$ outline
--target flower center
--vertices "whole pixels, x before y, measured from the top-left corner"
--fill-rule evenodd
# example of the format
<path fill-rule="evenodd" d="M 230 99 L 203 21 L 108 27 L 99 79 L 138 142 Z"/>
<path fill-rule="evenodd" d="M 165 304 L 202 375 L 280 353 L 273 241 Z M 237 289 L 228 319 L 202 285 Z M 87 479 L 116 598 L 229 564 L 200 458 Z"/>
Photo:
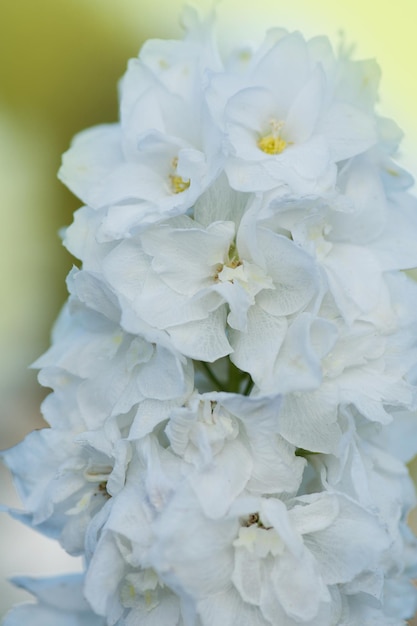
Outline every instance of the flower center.
<path fill-rule="evenodd" d="M 98 484 L 96 493 L 98 494 L 98 493 L 105 497 L 106 499 L 110 499 L 112 497 L 111 496 L 107 490 L 107 481 L 103 481 Z"/>
<path fill-rule="evenodd" d="M 242 520 L 242 526 L 244 527 L 257 526 L 258 528 L 262 528 L 268 530 L 273 527 L 267 526 L 265 526 L 261 520 L 258 512 L 254 512 L 256 513 L 249 514 L 249 515 L 246 519 Z"/>
<path fill-rule="evenodd" d="M 170 182 L 172 191 L 175 194 L 181 193 L 188 189 L 190 185 L 190 180 L 185 180 L 180 176 L 176 172 L 177 167 L 178 163 L 178 159 L 176 156 L 172 161 L 172 167 L 173 173 L 169 175 Z"/>
<path fill-rule="evenodd" d="M 286 148 L 288 144 L 286 140 L 282 138 L 281 131 L 284 126 L 284 122 L 271 119 L 269 122 L 271 132 L 267 133 L 259 138 L 257 144 L 260 149 L 267 154 L 274 155 L 281 154 Z"/>
<path fill-rule="evenodd" d="M 139 605 L 143 600 L 146 611 L 150 611 L 160 604 L 160 592 L 163 586 L 154 570 L 148 568 L 132 573 L 126 575 L 120 587 L 120 599 L 123 606 L 127 608 L 133 608 Z"/>
<path fill-rule="evenodd" d="M 228 281 L 233 282 L 236 274 L 233 270 L 242 266 L 242 262 L 239 257 L 236 245 L 233 241 L 229 248 L 227 261 L 224 264 L 220 263 L 216 266 L 216 272 L 214 278 L 215 282 L 223 282 Z"/>
<path fill-rule="evenodd" d="M 252 513 L 247 518 L 242 520 L 242 524 L 238 536 L 233 543 L 234 547 L 244 549 L 262 559 L 270 554 L 274 556 L 282 554 L 285 548 L 285 544 L 276 531 L 270 526 L 266 526 L 260 518 L 259 513 Z"/>

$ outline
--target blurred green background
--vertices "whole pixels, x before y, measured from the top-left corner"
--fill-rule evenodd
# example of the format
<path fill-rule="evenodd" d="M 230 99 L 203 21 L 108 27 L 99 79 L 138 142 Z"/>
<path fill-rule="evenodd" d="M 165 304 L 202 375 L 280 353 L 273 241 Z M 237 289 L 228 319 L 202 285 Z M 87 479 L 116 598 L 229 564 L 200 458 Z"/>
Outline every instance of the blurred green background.
<path fill-rule="evenodd" d="M 5 448 L 19 441 L 29 430 L 42 425 L 39 408 L 43 393 L 36 383 L 36 374 L 26 368 L 48 346 L 50 328 L 66 296 L 64 279 L 73 262 L 61 245 L 57 234 L 58 228 L 71 222 L 71 214 L 81 204 L 55 179 L 61 155 L 76 132 L 91 125 L 117 120 L 117 80 L 124 72 L 128 58 L 135 56 L 144 39 L 180 36 L 179 15 L 183 2 L 178 0 L 56 0 L 0 0 L 0 244 L 1 266 L 0 349 L 0 447 Z M 417 83 L 414 78 L 417 41 L 415 34 L 416 6 L 413 0 L 398 0 L 394 3 L 383 3 L 370 0 L 292 0 L 291 4 L 280 0 L 260 0 L 244 6 L 242 0 L 225 0 L 218 4 L 220 38 L 228 45 L 243 38 L 258 41 L 266 27 L 277 26 L 300 30 L 307 36 L 326 33 L 337 46 L 342 30 L 348 43 L 356 43 L 356 58 L 376 57 L 383 70 L 380 112 L 395 118 L 406 133 L 401 160 L 413 174 L 417 174 Z M 77 566 L 54 545 L 1 514 L 0 521 L 1 552 L 0 567 L 0 615 L 25 594 L 12 589 L 4 578 L 14 573 L 47 574 Z M 19 505 L 3 468 L 0 474 L 0 500 Z M 197 1 L 193 4 L 207 9 L 213 2 Z"/>

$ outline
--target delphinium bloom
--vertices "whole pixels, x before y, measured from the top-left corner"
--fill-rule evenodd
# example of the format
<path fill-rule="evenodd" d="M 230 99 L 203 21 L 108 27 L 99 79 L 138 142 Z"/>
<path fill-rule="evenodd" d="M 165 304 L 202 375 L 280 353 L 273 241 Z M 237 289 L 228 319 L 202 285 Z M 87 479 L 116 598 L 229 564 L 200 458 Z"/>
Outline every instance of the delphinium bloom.
<path fill-rule="evenodd" d="M 272 29 L 258 48 L 241 47 L 224 57 L 217 48 L 212 17 L 202 19 L 191 10 L 185 11 L 186 33 L 182 41 L 150 41 L 130 64 L 120 86 L 120 122 L 81 132 L 63 158 L 60 178 L 85 202 L 64 234 L 64 244 L 81 263 L 68 274 L 69 298 L 56 325 L 51 349 L 37 361 L 41 384 L 53 389 L 42 407 L 50 428 L 35 433 L 3 455 L 21 493 L 24 509 L 11 514 L 56 539 L 69 553 L 84 556 L 85 571 L 77 578 L 18 582 L 38 596 L 38 604 L 13 610 L 5 624 L 104 624 L 108 626 L 295 626 L 401 626 L 417 609 L 417 544 L 406 522 L 416 498 L 406 464 L 417 452 L 417 286 L 404 271 L 417 266 L 417 203 L 409 190 L 413 180 L 394 160 L 402 134 L 394 124 L 375 113 L 379 75 L 377 64 L 334 54 L 326 38 L 304 39 L 301 34 Z"/>

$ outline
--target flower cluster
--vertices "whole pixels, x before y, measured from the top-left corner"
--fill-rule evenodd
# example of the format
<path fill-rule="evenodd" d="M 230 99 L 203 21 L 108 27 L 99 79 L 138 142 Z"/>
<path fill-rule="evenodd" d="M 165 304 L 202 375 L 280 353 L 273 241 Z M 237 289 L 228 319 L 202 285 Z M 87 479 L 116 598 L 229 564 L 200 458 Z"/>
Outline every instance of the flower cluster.
<path fill-rule="evenodd" d="M 240 48 L 223 57 L 216 46 L 212 17 L 202 20 L 190 9 L 185 14 L 186 34 L 182 41 L 149 41 L 129 64 L 120 86 L 120 122 L 80 133 L 63 159 L 60 178 L 85 203 L 64 235 L 65 247 L 82 262 L 68 274 L 69 299 L 56 325 L 51 349 L 38 361 L 41 384 L 53 389 L 42 407 L 50 428 L 35 432 L 3 455 L 22 495 L 25 511 L 12 514 L 55 539 L 71 554 L 85 556 L 85 571 L 78 578 L 19 582 L 40 598 L 38 604 L 13 610 L 5 625 L 212 626 L 358 626 L 401 626 L 416 610 L 417 545 L 406 518 L 416 499 L 406 464 L 417 452 L 417 339 L 417 286 L 402 270 L 417 266 L 417 202 L 408 191 L 413 179 L 393 161 L 402 134 L 393 122 L 375 113 L 379 72 L 375 63 L 334 54 L 326 38 L 304 39 L 300 34 L 271 29 L 258 49 Z"/>

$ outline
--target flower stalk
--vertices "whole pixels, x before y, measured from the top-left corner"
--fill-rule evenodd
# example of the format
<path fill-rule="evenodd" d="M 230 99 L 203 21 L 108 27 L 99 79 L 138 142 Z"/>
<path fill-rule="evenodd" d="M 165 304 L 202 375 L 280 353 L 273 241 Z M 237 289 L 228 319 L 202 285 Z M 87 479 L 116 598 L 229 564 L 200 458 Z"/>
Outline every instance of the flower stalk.
<path fill-rule="evenodd" d="M 149 41 L 129 64 L 120 86 L 120 121 L 81 132 L 64 155 L 59 177 L 84 203 L 63 235 L 65 246 L 82 264 L 68 275 L 69 298 L 56 323 L 51 347 L 37 362 L 40 383 L 53 389 L 41 408 L 50 428 L 35 432 L 1 456 L 14 476 L 25 509 L 12 515 L 58 540 L 68 553 L 84 556 L 85 569 L 78 577 L 16 581 L 37 596 L 37 604 L 13 609 L 4 626 L 76 623 L 85 626 L 235 626 L 302 626 L 404 625 L 417 609 L 417 543 L 406 522 L 417 499 L 406 465 L 417 454 L 417 285 L 404 271 L 417 266 L 417 201 L 410 191 L 411 177 L 395 162 L 401 131 L 375 111 L 379 70 L 374 62 L 353 60 L 345 51 L 336 56 L 326 38 L 305 39 L 298 33 L 271 31 L 259 46 L 222 56 L 216 44 L 213 15 L 203 19 L 189 8 L 185 13 L 186 31 L 182 41 Z"/>

